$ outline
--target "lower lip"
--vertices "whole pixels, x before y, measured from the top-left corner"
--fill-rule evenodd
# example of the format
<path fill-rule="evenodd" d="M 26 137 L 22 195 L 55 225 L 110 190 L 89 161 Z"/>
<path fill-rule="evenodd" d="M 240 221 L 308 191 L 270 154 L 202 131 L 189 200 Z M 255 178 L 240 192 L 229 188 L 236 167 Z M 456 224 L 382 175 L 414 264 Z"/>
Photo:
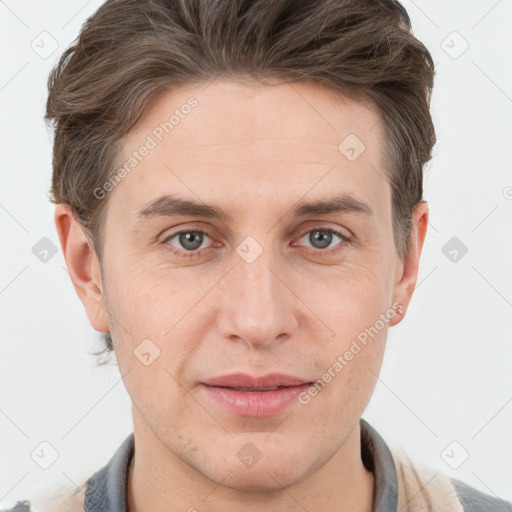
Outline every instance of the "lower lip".
<path fill-rule="evenodd" d="M 248 417 L 268 417 L 276 415 L 283 411 L 292 404 L 298 401 L 298 395 L 309 388 L 312 385 L 307 383 L 299 386 L 282 387 L 276 390 L 256 392 L 244 391 L 237 390 L 230 388 L 219 387 L 202 384 L 200 386 L 209 397 L 222 406 L 235 414 Z"/>

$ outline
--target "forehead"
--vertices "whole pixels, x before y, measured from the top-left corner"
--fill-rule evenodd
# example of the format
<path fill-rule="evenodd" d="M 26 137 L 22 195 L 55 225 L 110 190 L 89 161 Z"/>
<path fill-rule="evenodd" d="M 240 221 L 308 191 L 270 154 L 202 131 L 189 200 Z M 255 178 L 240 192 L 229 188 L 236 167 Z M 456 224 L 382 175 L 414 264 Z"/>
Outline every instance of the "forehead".
<path fill-rule="evenodd" d="M 353 193 L 376 205 L 376 210 L 388 207 L 389 198 L 381 192 L 386 185 L 383 153 L 385 141 L 379 114 L 371 107 L 319 86 L 310 84 L 248 85 L 233 81 L 216 80 L 209 84 L 198 84 L 166 91 L 153 100 L 135 128 L 124 138 L 118 164 L 123 166 L 138 153 L 137 160 L 113 193 L 122 197 L 124 206 L 143 207 L 147 201 L 167 193 L 183 192 L 187 195 L 205 200 L 207 195 L 218 202 L 227 200 L 226 191 L 237 191 L 239 200 L 261 199 L 262 203 L 272 194 L 272 199 L 294 201 L 306 194 L 321 196 L 337 187 L 338 191 Z"/>
<path fill-rule="evenodd" d="M 162 92 L 150 102 L 138 124 L 124 139 L 125 149 L 135 147 L 150 133 L 157 142 L 194 143 L 197 150 L 213 146 L 289 137 L 316 144 L 323 148 L 329 146 L 337 151 L 342 138 L 351 133 L 356 134 L 368 146 L 381 136 L 380 116 L 372 104 L 353 100 L 342 94 L 315 84 L 297 83 L 270 85 L 256 84 L 250 85 L 228 80 L 216 80 L 209 84 L 197 84 Z"/>

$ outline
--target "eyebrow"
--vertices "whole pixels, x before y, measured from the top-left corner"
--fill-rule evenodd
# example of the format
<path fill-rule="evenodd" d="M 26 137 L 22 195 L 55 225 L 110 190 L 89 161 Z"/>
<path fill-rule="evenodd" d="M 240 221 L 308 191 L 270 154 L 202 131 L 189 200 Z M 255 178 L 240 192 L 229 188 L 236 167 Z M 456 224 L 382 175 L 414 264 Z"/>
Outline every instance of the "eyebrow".
<path fill-rule="evenodd" d="M 225 210 L 220 207 L 177 197 L 172 195 L 161 196 L 161 197 L 146 204 L 144 208 L 136 214 L 138 218 L 185 216 L 202 217 L 219 220 L 225 222 L 232 219 L 230 212 Z M 324 200 L 316 200 L 308 202 L 301 201 L 297 203 L 291 211 L 291 215 L 295 217 L 302 217 L 312 215 L 317 215 L 337 213 L 352 213 L 361 214 L 369 217 L 373 215 L 373 211 L 369 205 L 348 193 L 343 193 Z"/>

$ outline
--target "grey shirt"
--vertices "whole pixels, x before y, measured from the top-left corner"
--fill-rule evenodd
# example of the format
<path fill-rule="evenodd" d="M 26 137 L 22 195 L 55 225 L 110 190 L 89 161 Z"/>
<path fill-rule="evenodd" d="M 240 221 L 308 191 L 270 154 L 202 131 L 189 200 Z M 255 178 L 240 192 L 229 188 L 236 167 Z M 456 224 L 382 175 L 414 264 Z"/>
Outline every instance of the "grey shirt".
<path fill-rule="evenodd" d="M 123 442 L 106 465 L 91 476 L 87 481 L 84 504 L 85 512 L 128 512 L 126 497 L 128 470 L 134 451 L 134 436 L 132 432 Z M 397 477 L 391 452 L 384 440 L 376 430 L 365 420 L 361 418 L 361 453 L 363 465 L 374 474 L 374 489 L 373 512 L 397 512 L 398 506 L 398 498 Z M 512 512 L 512 503 L 489 495 L 474 488 L 457 479 L 451 479 L 466 512 Z M 1 512 L 30 512 L 30 501 L 19 501 L 13 508 Z"/>

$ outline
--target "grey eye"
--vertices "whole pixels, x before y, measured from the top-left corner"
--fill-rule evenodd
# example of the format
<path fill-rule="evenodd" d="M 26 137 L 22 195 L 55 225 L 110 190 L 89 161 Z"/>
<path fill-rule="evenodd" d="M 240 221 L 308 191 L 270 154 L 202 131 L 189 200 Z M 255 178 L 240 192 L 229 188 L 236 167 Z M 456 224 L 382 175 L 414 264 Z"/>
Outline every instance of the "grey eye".
<path fill-rule="evenodd" d="M 171 241 L 176 238 L 178 238 L 179 246 L 176 246 L 180 249 L 184 249 L 188 251 L 194 251 L 200 248 L 204 241 L 205 237 L 209 238 L 204 232 L 198 231 L 182 231 L 184 232 L 177 233 L 168 238 L 168 241 L 172 243 Z"/>
<path fill-rule="evenodd" d="M 318 249 L 323 249 L 328 248 L 335 238 L 332 237 L 337 237 L 341 241 L 343 241 L 343 238 L 333 230 L 325 229 L 314 229 L 305 234 L 301 239 L 307 237 L 307 241 L 310 243 L 313 248 Z"/>

